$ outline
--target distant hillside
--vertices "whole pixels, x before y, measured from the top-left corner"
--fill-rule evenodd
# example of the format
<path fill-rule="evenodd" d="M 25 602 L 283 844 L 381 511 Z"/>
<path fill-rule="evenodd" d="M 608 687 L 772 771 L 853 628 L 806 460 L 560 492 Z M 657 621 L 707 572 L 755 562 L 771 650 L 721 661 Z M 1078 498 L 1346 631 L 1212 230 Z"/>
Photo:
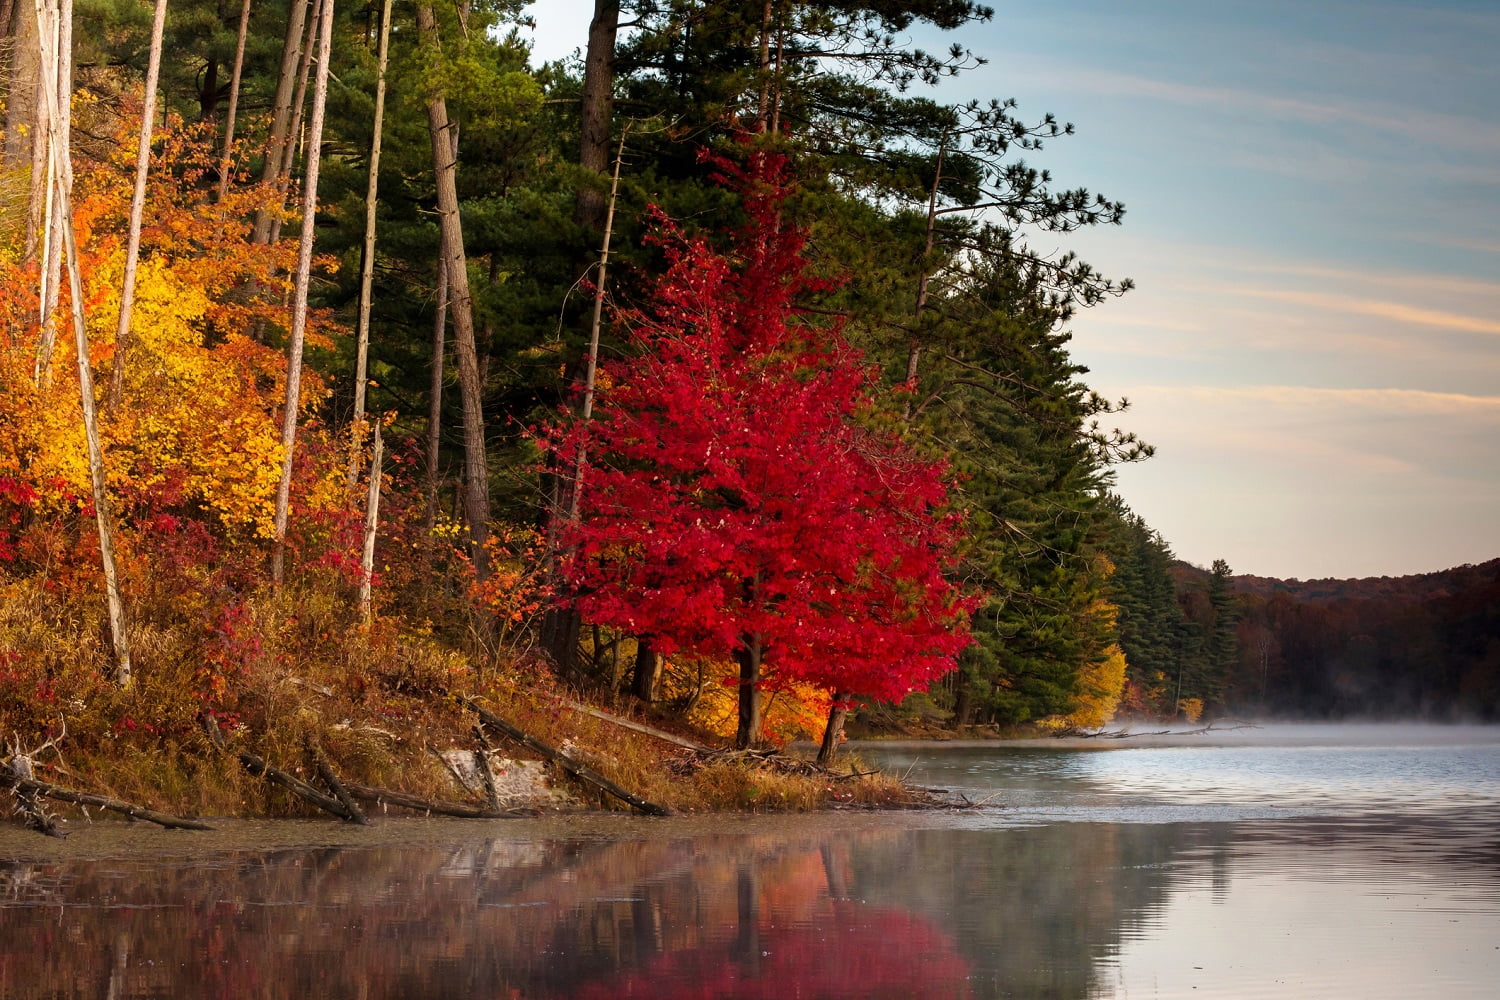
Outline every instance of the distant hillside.
<path fill-rule="evenodd" d="M 1233 713 L 1328 718 L 1357 716 L 1500 720 L 1500 559 L 1433 573 L 1402 577 L 1301 581 L 1236 575 L 1231 581 L 1236 613 L 1236 660 L 1223 683 L 1222 709 Z M 1203 592 L 1209 572 L 1180 562 L 1172 568 L 1181 602 Z"/>
<path fill-rule="evenodd" d="M 1285 593 L 1297 599 L 1310 601 L 1385 600 L 1406 604 L 1448 596 L 1480 588 L 1500 580 L 1500 558 L 1476 565 L 1467 565 L 1431 573 L 1410 576 L 1351 579 L 1286 580 L 1248 575 L 1233 576 L 1232 584 L 1236 592 L 1254 594 L 1268 598 L 1278 593 Z"/>

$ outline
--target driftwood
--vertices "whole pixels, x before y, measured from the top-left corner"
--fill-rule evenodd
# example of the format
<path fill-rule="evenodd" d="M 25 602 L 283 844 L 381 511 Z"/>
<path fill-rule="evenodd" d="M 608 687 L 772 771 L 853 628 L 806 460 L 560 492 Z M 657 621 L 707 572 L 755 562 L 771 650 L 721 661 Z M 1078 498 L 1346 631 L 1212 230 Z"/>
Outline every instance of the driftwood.
<path fill-rule="evenodd" d="M 7 764 L 0 772 L 0 783 L 8 784 L 18 794 L 38 795 L 64 802 L 103 809 L 172 829 L 209 830 L 214 828 L 202 822 L 156 811 L 145 807 L 106 796 L 63 788 L 31 777 L 24 777 L 17 773 L 13 764 Z M 43 830 L 51 835 L 59 836 L 64 834 Z"/>
<path fill-rule="evenodd" d="M 30 757 L 18 752 L 10 759 L 0 762 L 0 781 L 11 788 L 15 802 L 15 809 L 27 827 L 45 835 L 58 838 L 66 837 L 67 833 L 58 826 L 56 819 L 45 807 L 38 797 L 40 789 L 32 774 Z"/>
<path fill-rule="evenodd" d="M 414 795 L 396 790 L 367 786 L 346 782 L 345 786 L 354 797 L 379 804 L 387 804 L 420 812 L 464 818 L 522 818 L 532 816 L 536 813 L 522 810 L 493 810 L 483 807 L 459 803 L 450 803 L 427 800 Z"/>
<path fill-rule="evenodd" d="M 557 749 L 533 737 L 486 709 L 472 698 L 460 695 L 461 702 L 477 714 L 482 724 L 496 734 L 510 739 L 556 764 L 575 778 L 623 801 L 635 809 L 647 815 L 666 816 L 672 813 L 666 807 L 650 802 L 632 793 Z"/>
<path fill-rule="evenodd" d="M 211 741 L 223 751 L 234 754 L 249 773 L 280 786 L 346 822 L 359 823 L 359 819 L 337 798 L 324 793 L 308 783 L 270 764 L 262 758 L 247 750 L 235 751 L 228 747 L 215 721 L 206 717 L 200 720 Z"/>

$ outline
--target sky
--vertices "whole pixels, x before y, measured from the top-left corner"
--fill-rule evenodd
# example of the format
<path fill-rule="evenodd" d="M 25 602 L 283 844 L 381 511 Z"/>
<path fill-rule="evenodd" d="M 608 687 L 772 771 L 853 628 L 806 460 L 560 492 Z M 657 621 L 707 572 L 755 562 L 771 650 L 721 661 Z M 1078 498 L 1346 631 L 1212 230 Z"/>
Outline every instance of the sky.
<path fill-rule="evenodd" d="M 958 39 L 989 62 L 930 91 L 948 102 L 1014 97 L 1025 117 L 1051 111 L 1077 131 L 1026 158 L 1065 187 L 1085 187 L 1126 204 L 1123 226 L 1032 241 L 1040 249 L 1074 250 L 1109 277 L 1135 279 L 1137 290 L 1080 314 L 1072 323 L 1073 353 L 1092 389 L 1132 404 L 1112 423 L 1137 432 L 1158 449 L 1155 458 L 1117 470 L 1117 490 L 1183 559 L 1202 566 L 1224 558 L 1236 573 L 1303 579 L 1406 575 L 1500 558 L 1500 100 L 1500 0 L 1385 3 L 1378 0 L 991 0 L 997 16 Z M 536 59 L 561 58 L 585 43 L 591 1 L 545 0 L 532 6 Z M 936 32 L 916 32 L 911 44 L 942 50 L 953 40 Z"/>

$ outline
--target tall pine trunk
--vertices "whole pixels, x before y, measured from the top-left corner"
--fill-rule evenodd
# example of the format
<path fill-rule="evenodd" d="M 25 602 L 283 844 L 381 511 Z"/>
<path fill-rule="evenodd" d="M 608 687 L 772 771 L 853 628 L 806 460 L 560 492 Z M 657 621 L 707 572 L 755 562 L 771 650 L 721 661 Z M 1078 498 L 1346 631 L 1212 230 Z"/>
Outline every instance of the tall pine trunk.
<path fill-rule="evenodd" d="M 279 239 L 283 221 L 280 209 L 284 205 L 299 151 L 303 142 L 303 117 L 306 111 L 306 99 L 314 46 L 318 45 L 323 9 L 331 0 L 317 0 L 313 8 L 318 15 L 309 23 L 303 44 L 295 94 L 292 104 L 292 116 L 286 141 L 281 148 L 281 160 L 275 178 L 275 187 L 278 197 L 278 210 L 271 220 L 268 239 L 272 244 Z"/>
<path fill-rule="evenodd" d="M 581 100 L 581 131 L 579 166 L 596 175 L 600 182 L 609 165 L 612 102 L 616 42 L 619 23 L 619 0 L 596 0 L 588 35 Z M 603 229 L 606 207 L 602 184 L 590 182 L 579 185 L 575 203 L 575 221 L 595 231 Z"/>
<path fill-rule="evenodd" d="M 285 543 L 299 410 L 303 344 L 305 339 L 312 252 L 314 241 L 321 146 L 327 90 L 334 8 L 333 0 L 322 0 L 317 74 L 308 143 L 308 160 L 304 190 L 298 265 L 295 282 L 292 325 L 288 348 L 288 363 L 282 429 L 283 462 L 276 500 L 272 572 L 273 585 L 280 586 L 284 572 Z"/>
<path fill-rule="evenodd" d="M 262 183 L 273 183 L 279 174 L 283 149 L 288 140 L 294 86 L 297 80 L 308 4 L 305 0 L 291 0 L 276 90 L 273 98 L 270 133 L 261 174 Z M 265 208 L 257 212 L 253 233 L 253 242 L 264 243 L 269 241 L 273 213 Z"/>
<path fill-rule="evenodd" d="M 489 482 L 482 400 L 482 385 L 476 347 L 474 319 L 456 185 L 456 151 L 444 96 L 439 92 L 428 101 L 429 129 L 436 183 L 440 236 L 440 256 L 449 286 L 449 309 L 454 331 L 463 418 L 464 452 L 464 511 L 469 537 L 469 553 L 479 580 L 488 577 Z M 417 26 L 423 43 L 436 59 L 439 45 L 438 32 L 432 6 L 425 2 L 417 6 Z"/>

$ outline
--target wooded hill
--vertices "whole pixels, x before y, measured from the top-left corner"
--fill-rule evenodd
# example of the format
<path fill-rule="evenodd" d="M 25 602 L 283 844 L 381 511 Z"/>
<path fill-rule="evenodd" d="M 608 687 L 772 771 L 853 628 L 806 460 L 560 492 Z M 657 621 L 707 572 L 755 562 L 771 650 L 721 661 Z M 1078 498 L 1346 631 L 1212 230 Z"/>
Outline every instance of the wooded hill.
<path fill-rule="evenodd" d="M 1306 581 L 1235 577 L 1233 584 L 1240 616 L 1237 631 L 1239 650 L 1234 670 L 1225 683 L 1228 706 L 1291 716 L 1500 720 L 1500 563 L 1499 559 L 1433 573 L 1405 577 Z"/>

